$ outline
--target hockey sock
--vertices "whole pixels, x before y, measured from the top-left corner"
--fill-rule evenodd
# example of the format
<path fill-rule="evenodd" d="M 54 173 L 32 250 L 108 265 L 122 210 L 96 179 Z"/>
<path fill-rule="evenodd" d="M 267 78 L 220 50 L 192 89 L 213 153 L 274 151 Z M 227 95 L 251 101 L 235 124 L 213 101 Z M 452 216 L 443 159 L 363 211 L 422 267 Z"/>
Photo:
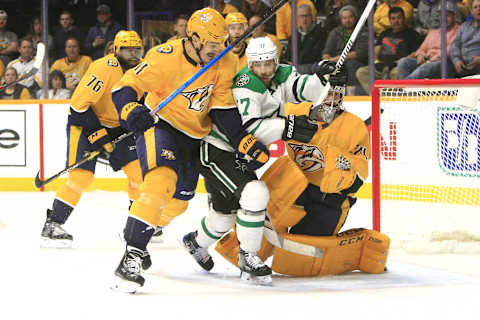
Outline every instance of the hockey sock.
<path fill-rule="evenodd" d="M 67 220 L 71 213 L 72 213 L 74 209 L 75 208 L 70 205 L 64 202 L 60 199 L 55 199 L 53 203 L 52 209 L 52 213 L 49 217 L 49 219 L 60 224 L 64 224 Z"/>
<path fill-rule="evenodd" d="M 236 226 L 237 236 L 240 243 L 240 247 L 245 251 L 250 252 L 256 252 L 260 249 L 263 233 L 263 229 L 265 217 L 265 210 L 253 212 L 254 211 L 248 211 L 243 209 L 239 209 L 237 215 Z"/>
<path fill-rule="evenodd" d="M 127 245 L 133 246 L 137 248 L 145 251 L 146 247 L 152 236 L 156 228 L 146 223 L 135 218 L 130 216 L 127 221 L 124 231 L 124 237 Z"/>
<path fill-rule="evenodd" d="M 142 175 L 139 160 L 135 160 L 130 162 L 125 166 L 122 169 L 127 176 L 128 180 L 128 195 L 130 200 L 137 200 L 140 193 L 139 189 L 142 182 Z"/>

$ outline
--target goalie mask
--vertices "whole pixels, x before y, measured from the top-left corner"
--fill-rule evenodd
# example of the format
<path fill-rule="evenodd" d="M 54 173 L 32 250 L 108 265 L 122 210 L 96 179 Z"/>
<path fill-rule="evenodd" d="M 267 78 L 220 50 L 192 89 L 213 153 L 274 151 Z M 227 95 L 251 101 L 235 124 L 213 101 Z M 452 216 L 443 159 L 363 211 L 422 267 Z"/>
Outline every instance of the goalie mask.
<path fill-rule="evenodd" d="M 273 41 L 268 37 L 260 37 L 251 39 L 247 47 L 246 52 L 248 68 L 256 75 L 265 83 L 269 82 L 274 76 L 279 64 L 277 48 Z"/>
<path fill-rule="evenodd" d="M 319 121 L 324 122 L 329 124 L 344 110 L 343 105 L 343 98 L 345 94 L 345 86 L 335 85 L 330 88 L 326 97 L 320 105 L 314 106 L 310 109 L 310 119 Z"/>

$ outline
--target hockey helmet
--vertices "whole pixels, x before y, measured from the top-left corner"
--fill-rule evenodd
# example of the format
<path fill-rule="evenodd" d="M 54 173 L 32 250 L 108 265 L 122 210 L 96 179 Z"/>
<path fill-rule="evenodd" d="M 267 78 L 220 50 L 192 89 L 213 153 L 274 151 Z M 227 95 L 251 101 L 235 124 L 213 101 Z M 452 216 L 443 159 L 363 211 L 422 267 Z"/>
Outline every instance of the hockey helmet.
<path fill-rule="evenodd" d="M 228 34 L 226 26 L 225 20 L 221 14 L 214 9 L 207 7 L 194 12 L 188 21 L 187 26 L 186 32 L 188 37 L 191 38 L 195 34 L 199 37 L 202 44 L 210 41 L 211 42 L 223 44 L 227 38 Z"/>
<path fill-rule="evenodd" d="M 266 37 L 252 38 L 249 43 L 247 47 L 246 52 L 248 68 L 252 71 L 252 63 L 259 61 L 264 61 L 273 60 L 276 65 L 275 70 L 278 68 L 278 64 L 279 62 L 277 48 L 271 39 L 267 35 Z"/>
<path fill-rule="evenodd" d="M 226 16 L 225 21 L 227 26 L 231 24 L 235 24 L 239 23 L 240 24 L 244 24 L 246 28 L 248 26 L 248 22 L 245 16 L 240 12 L 233 12 L 231 13 L 230 13 Z"/>
<path fill-rule="evenodd" d="M 314 120 L 330 123 L 344 110 L 343 103 L 343 99 L 345 95 L 346 86 L 347 80 L 347 73 L 344 67 L 342 67 L 330 76 L 329 83 L 330 83 L 330 87 L 326 97 L 320 105 L 313 106 L 310 111 L 310 118 Z"/>
<path fill-rule="evenodd" d="M 120 57 L 125 60 L 140 60 L 143 55 L 143 48 L 142 41 L 136 31 L 130 30 L 131 31 L 124 30 L 120 30 L 116 35 L 114 39 L 114 52 L 117 57 Z"/>

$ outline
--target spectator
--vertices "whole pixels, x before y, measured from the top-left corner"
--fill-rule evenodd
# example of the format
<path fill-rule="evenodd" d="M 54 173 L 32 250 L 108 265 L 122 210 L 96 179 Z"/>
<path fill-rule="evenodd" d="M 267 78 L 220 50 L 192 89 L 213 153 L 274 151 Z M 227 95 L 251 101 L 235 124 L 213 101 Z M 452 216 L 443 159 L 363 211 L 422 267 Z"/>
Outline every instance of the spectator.
<path fill-rule="evenodd" d="M 31 99 L 31 96 L 27 88 L 19 83 L 15 84 L 10 86 L 5 87 L 4 89 L 0 90 L 0 99 Z M 18 74 L 15 68 L 11 67 L 7 67 L 4 78 L 4 84 L 15 82 L 18 78 Z"/>
<path fill-rule="evenodd" d="M 311 7 L 307 4 L 302 4 L 298 6 L 297 13 L 297 18 L 299 23 L 298 32 L 298 41 L 297 45 L 298 57 L 298 68 L 299 73 L 305 73 L 312 74 L 315 72 L 312 68 L 322 57 L 322 53 L 327 38 L 327 34 L 320 24 L 314 24 L 313 16 Z M 291 38 L 286 49 L 285 60 L 292 62 L 291 52 L 293 51 Z"/>
<path fill-rule="evenodd" d="M 400 58 L 405 57 L 413 53 L 420 46 L 420 38 L 418 33 L 411 28 L 406 27 L 404 11 L 401 7 L 392 7 L 389 11 L 390 27 L 381 33 L 377 40 L 375 48 L 375 79 L 398 79 L 398 74 L 397 63 Z M 365 92 L 369 92 L 369 66 L 358 68 L 356 75 Z"/>
<path fill-rule="evenodd" d="M 16 59 L 12 60 L 7 66 L 7 68 L 11 67 L 15 68 L 19 77 L 23 77 L 23 75 L 32 69 L 35 62 L 35 58 L 33 56 L 33 43 L 31 38 L 23 38 L 19 40 L 19 48 L 20 56 Z M 36 98 L 36 93 L 42 86 L 42 68 L 40 68 L 36 74 L 20 82 L 24 86 L 29 90 L 31 97 Z"/>
<path fill-rule="evenodd" d="M 441 29 L 430 29 L 425 39 L 418 50 L 412 55 L 400 59 L 398 66 L 398 75 L 399 79 L 412 79 L 435 78 L 440 78 L 441 74 Z M 456 22 L 455 16 L 457 12 L 455 4 L 451 2 L 447 2 L 446 8 L 447 10 L 446 24 L 447 30 L 447 55 L 451 45 L 460 27 Z M 437 19 L 441 20 L 441 15 L 437 15 Z M 440 11 L 440 6 L 438 6 L 437 11 Z"/>
<path fill-rule="evenodd" d="M 413 7 L 408 1 L 404 0 L 385 0 L 376 8 L 374 15 L 374 29 L 377 36 L 382 32 L 391 27 L 390 22 L 389 16 L 389 12 L 390 8 L 395 7 L 400 7 L 403 9 L 405 16 L 405 20 L 408 27 L 411 28 L 413 27 Z"/>
<path fill-rule="evenodd" d="M 106 44 L 104 52 L 104 56 L 106 56 L 106 55 L 114 53 L 114 41 L 110 41 Z"/>
<path fill-rule="evenodd" d="M 66 89 L 66 80 L 64 75 L 61 71 L 57 70 L 53 70 L 49 75 L 49 88 L 47 97 L 44 96 L 42 90 L 37 91 L 37 96 L 41 99 L 70 99 L 71 95 L 70 90 Z"/>
<path fill-rule="evenodd" d="M 6 65 L 15 57 L 18 52 L 17 43 L 18 37 L 14 32 L 8 31 L 7 32 L 8 16 L 4 10 L 0 10 L 0 60 Z"/>
<path fill-rule="evenodd" d="M 435 29 L 440 28 L 441 24 L 441 13 L 436 10 L 441 4 L 441 0 L 421 0 L 418 5 L 417 10 L 415 26 L 416 26 L 415 30 L 422 35 L 426 35 L 430 29 Z M 465 20 L 462 15 L 458 13 L 458 8 L 455 0 L 447 0 L 447 3 L 450 2 L 456 7 L 455 12 L 456 17 L 456 21 L 459 25 Z"/>
<path fill-rule="evenodd" d="M 248 21 L 253 15 L 257 15 L 263 17 L 268 10 L 269 12 L 269 7 L 264 3 L 260 0 L 243 0 L 241 11 Z M 269 19 L 265 24 L 265 30 L 269 33 L 275 33 L 275 23 L 274 19 Z"/>
<path fill-rule="evenodd" d="M 66 81 L 66 88 L 73 92 L 76 87 L 85 73 L 92 60 L 89 56 L 80 55 L 80 49 L 78 40 L 75 38 L 71 38 L 66 41 L 65 50 L 67 57 L 56 60 L 49 71 L 57 70 L 61 71 L 65 75 Z"/>
<path fill-rule="evenodd" d="M 275 45 L 276 45 L 279 58 L 279 60 L 282 56 L 283 50 L 283 46 L 275 35 L 265 32 L 264 25 L 262 22 L 252 33 L 252 38 L 265 37 L 269 37 Z M 261 17 L 254 15 L 249 20 L 249 25 L 250 27 L 257 23 L 257 22 L 261 20 Z"/>
<path fill-rule="evenodd" d="M 80 44 L 83 42 L 84 36 L 78 27 L 73 25 L 74 21 L 70 12 L 64 10 L 60 15 L 60 27 L 55 33 L 54 39 L 55 47 L 55 58 L 58 59 L 65 57 L 65 44 L 67 39 L 72 38 L 76 38 Z"/>
<path fill-rule="evenodd" d="M 358 14 L 356 8 L 350 5 L 347 5 L 341 9 L 339 13 L 341 21 L 341 25 L 333 29 L 329 34 L 323 52 L 323 59 L 337 62 L 355 26 L 358 19 Z M 358 68 L 366 64 L 368 59 L 368 35 L 365 27 L 363 28 L 357 36 L 357 38 L 352 48 L 346 57 L 344 63 L 348 74 L 347 91 L 349 95 L 353 94 L 354 87 L 357 87 L 356 94 L 362 94 L 361 89 L 358 89 L 358 83 L 355 75 Z"/>
<path fill-rule="evenodd" d="M 480 0 L 473 0 L 471 12 L 472 14 L 472 19 L 463 23 L 460 27 L 450 47 L 450 59 L 449 72 L 450 76 L 461 77 L 477 74 L 480 74 L 480 43 L 478 30 L 480 22 Z"/>
<path fill-rule="evenodd" d="M 178 15 L 174 21 L 173 27 L 174 35 L 166 41 L 170 41 L 182 38 L 186 38 L 187 36 L 186 31 L 188 19 L 187 16 L 183 15 Z"/>
<path fill-rule="evenodd" d="M 225 19 L 226 24 L 228 29 L 228 38 L 225 43 L 225 47 L 231 43 L 239 38 L 246 31 L 248 22 L 245 16 L 240 12 L 235 12 L 227 15 Z M 231 51 L 237 59 L 237 67 L 236 72 L 240 71 L 247 63 L 247 58 L 245 53 L 246 51 L 247 43 L 245 40 L 240 42 L 235 46 L 233 47 Z"/>
<path fill-rule="evenodd" d="M 0 62 L 0 79 L 4 76 L 5 68 L 4 64 L 3 63 L 1 59 Z"/>
<path fill-rule="evenodd" d="M 340 23 L 339 12 L 341 8 L 348 4 L 353 5 L 352 1 L 350 0 L 326 0 L 325 5 L 325 13 L 326 17 L 324 27 L 325 32 L 329 32 L 339 25 L 340 25 Z"/>
<path fill-rule="evenodd" d="M 216 7 L 215 9 L 219 12 L 225 17 L 227 14 L 240 11 L 238 9 L 238 8 L 233 5 L 229 3 L 225 3 L 225 1 L 223 0 L 217 0 L 216 3 Z"/>
<path fill-rule="evenodd" d="M 85 40 L 85 48 L 93 60 L 103 57 L 106 42 L 113 41 L 117 32 L 123 29 L 121 25 L 114 21 L 112 21 L 112 16 L 110 6 L 103 4 L 98 6 L 97 11 L 97 24 L 89 29 L 87 36 Z"/>
<path fill-rule="evenodd" d="M 34 17 L 30 26 L 30 29 L 27 35 L 27 37 L 31 38 L 32 40 L 34 50 L 32 55 L 36 55 L 37 44 L 42 41 L 42 26 L 41 21 L 39 17 Z M 49 55 L 50 58 L 53 58 L 54 50 L 54 42 L 53 37 L 49 34 L 48 33 L 47 38 L 48 45 L 46 45 Z"/>
<path fill-rule="evenodd" d="M 276 16 L 276 35 L 281 42 L 286 46 L 291 36 L 292 24 L 291 26 L 292 16 L 292 11 L 290 3 L 290 1 L 284 5 L 277 11 Z M 310 0 L 297 0 L 297 7 L 302 4 L 308 4 L 312 9 L 312 16 L 314 17 L 314 21 L 316 22 L 317 10 L 314 5 Z"/>

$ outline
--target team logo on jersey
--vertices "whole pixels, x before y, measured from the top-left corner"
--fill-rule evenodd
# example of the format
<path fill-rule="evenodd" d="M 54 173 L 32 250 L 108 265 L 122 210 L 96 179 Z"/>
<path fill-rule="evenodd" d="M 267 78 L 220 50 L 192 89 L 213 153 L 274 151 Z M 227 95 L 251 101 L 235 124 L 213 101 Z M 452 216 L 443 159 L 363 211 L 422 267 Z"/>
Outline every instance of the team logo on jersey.
<path fill-rule="evenodd" d="M 305 145 L 300 144 L 288 143 L 289 147 L 293 150 L 294 154 L 294 160 L 303 171 L 308 172 L 314 172 L 324 168 L 325 164 L 325 160 L 324 155 L 318 147 Z"/>
<path fill-rule="evenodd" d="M 242 87 L 248 84 L 250 80 L 250 77 L 246 74 L 242 74 L 237 80 L 235 84 L 238 87 Z"/>
<path fill-rule="evenodd" d="M 168 54 L 173 52 L 173 46 L 169 44 L 165 44 L 167 45 L 163 45 L 157 48 L 157 52 L 162 53 Z"/>
<path fill-rule="evenodd" d="M 115 59 L 108 59 L 107 64 L 108 66 L 117 67 L 119 64 L 117 60 Z"/>
<path fill-rule="evenodd" d="M 166 159 L 167 160 L 176 160 L 176 158 L 174 152 L 170 150 L 164 149 L 162 149 L 162 152 L 160 156 Z"/>
<path fill-rule="evenodd" d="M 207 86 L 195 89 L 196 90 L 185 92 L 181 92 L 181 95 L 185 97 L 189 102 L 188 108 L 197 111 L 201 112 L 206 109 L 209 103 L 209 99 L 211 94 L 213 90 L 213 84 L 208 84 Z"/>

